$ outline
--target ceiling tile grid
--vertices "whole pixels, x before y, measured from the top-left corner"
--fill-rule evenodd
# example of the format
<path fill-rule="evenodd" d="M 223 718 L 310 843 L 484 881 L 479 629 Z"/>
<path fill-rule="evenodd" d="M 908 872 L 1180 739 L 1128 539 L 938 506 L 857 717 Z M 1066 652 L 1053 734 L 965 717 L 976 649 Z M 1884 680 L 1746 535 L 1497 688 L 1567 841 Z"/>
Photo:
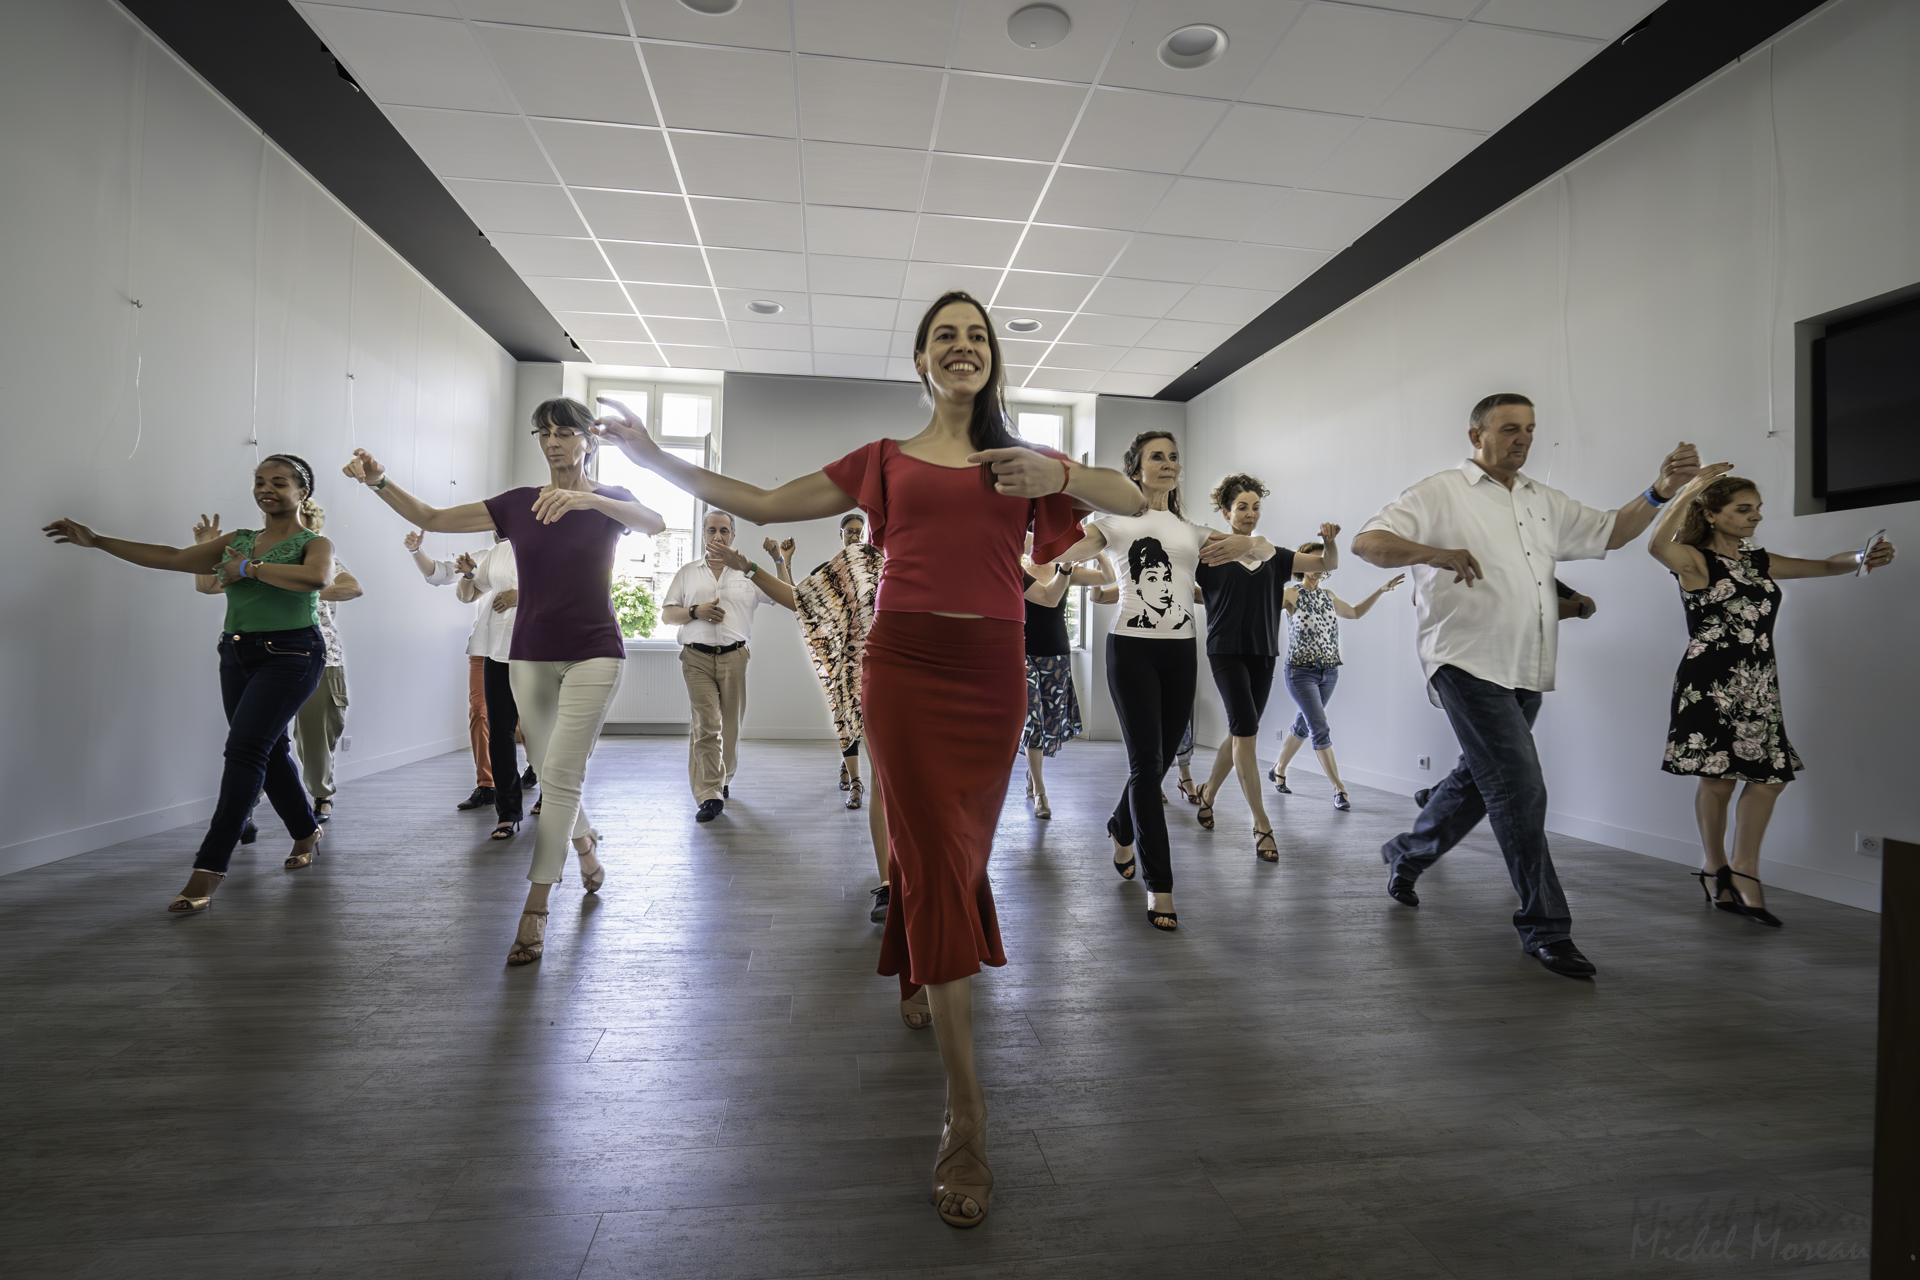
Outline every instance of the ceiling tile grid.
<path fill-rule="evenodd" d="M 1067 36 L 1046 50 L 1016 45 L 1005 28 L 1018 0 L 745 0 L 718 16 L 678 0 L 295 0 L 306 19 L 590 359 L 607 363 L 910 380 L 912 332 L 928 300 L 961 287 L 992 305 L 1010 381 L 1027 387 L 1149 396 L 1276 301 L 1656 7 L 1650 0 L 1219 0 L 1202 14 L 1186 0 L 1054 0 L 1072 20 Z M 1199 20 L 1225 33 L 1224 47 L 1189 68 L 1164 52 L 1171 33 Z M 1003 326 L 1016 318 L 1040 325 L 1017 336 Z"/>

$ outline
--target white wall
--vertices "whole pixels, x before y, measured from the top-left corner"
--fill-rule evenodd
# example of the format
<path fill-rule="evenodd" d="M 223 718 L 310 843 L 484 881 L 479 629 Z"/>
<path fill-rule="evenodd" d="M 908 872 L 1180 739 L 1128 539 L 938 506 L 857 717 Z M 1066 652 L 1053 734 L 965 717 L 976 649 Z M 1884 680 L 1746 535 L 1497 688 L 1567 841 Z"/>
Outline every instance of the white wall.
<path fill-rule="evenodd" d="M 1189 405 L 1194 488 L 1245 467 L 1275 487 L 1262 530 L 1294 543 L 1331 518 L 1351 532 L 1407 484 L 1464 457 L 1466 410 L 1485 393 L 1517 389 L 1536 398 L 1541 429 L 1531 472 L 1591 504 L 1616 507 L 1651 480 L 1660 457 L 1682 437 L 1758 481 L 1768 501 L 1760 542 L 1786 555 L 1823 556 L 1854 547 L 1883 524 L 1895 541 L 1920 549 L 1920 504 L 1797 517 L 1793 515 L 1793 321 L 1920 280 L 1920 95 L 1920 7 L 1900 0 L 1843 0 L 1670 107 Z M 1788 582 L 1777 636 L 1788 730 L 1810 769 L 1782 798 L 1768 838 L 1763 879 L 1859 906 L 1877 904 L 1879 865 L 1852 853 L 1854 831 L 1920 839 L 1910 725 L 1920 687 L 1912 660 L 1916 593 L 1912 565 L 1867 579 Z M 1558 690 L 1547 699 L 1537 732 L 1552 794 L 1553 829 L 1697 866 L 1692 783 L 1660 772 L 1671 679 L 1686 633 L 1673 582 L 1646 554 L 1644 540 L 1601 561 L 1564 565 L 1560 576 L 1599 601 L 1596 619 L 1562 624 Z M 1408 792 L 1435 779 L 1457 752 L 1444 718 L 1426 703 L 1414 654 L 1412 613 L 1404 591 L 1343 631 L 1347 664 L 1332 712 L 1338 758 L 1353 779 Z M 1350 601 L 1388 576 L 1349 559 L 1333 584 Z M 1266 717 L 1270 733 L 1292 714 L 1282 693 Z"/>
<path fill-rule="evenodd" d="M 725 380 L 722 444 L 726 473 L 759 486 L 773 487 L 819 469 L 860 446 L 882 437 L 905 438 L 924 430 L 930 413 L 918 383 L 728 373 Z M 754 625 L 747 714 L 742 735 L 752 738 L 834 738 L 831 718 L 793 615 L 775 605 L 760 608 Z M 735 542 L 750 558 L 765 559 L 760 545 L 765 537 L 796 538 L 796 576 L 802 576 L 839 550 L 837 518 L 765 528 L 741 521 Z"/>
<path fill-rule="evenodd" d="M 16 728 L 0 747 L 0 811 L 8 816 L 0 873 L 205 818 L 218 787 L 223 731 L 214 648 L 222 602 L 196 594 L 191 581 L 41 540 L 37 526 L 66 515 L 120 537 L 183 544 L 198 513 L 220 512 L 228 529 L 248 526 L 255 457 L 287 450 L 315 464 L 330 536 L 368 594 L 340 608 L 353 704 L 340 772 L 348 778 L 465 744 L 464 608 L 447 592 L 425 588 L 399 544 L 402 522 L 338 474 L 356 442 L 390 462 L 399 481 L 436 501 L 479 497 L 505 478 L 514 362 L 120 10 L 102 0 L 14 0 L 0 10 L 0 409 L 11 453 L 0 484 L 15 549 L 0 568 L 0 716 Z"/>

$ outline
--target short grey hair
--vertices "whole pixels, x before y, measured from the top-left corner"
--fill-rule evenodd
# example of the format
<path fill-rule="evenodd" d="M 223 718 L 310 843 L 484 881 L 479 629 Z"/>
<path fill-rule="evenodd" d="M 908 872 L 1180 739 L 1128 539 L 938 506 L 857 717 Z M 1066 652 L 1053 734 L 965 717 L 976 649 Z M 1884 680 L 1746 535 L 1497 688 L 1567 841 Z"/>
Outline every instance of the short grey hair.
<path fill-rule="evenodd" d="M 702 525 L 714 515 L 722 515 L 728 520 L 731 531 L 737 533 L 737 521 L 731 513 L 719 508 L 711 508 L 702 519 Z"/>

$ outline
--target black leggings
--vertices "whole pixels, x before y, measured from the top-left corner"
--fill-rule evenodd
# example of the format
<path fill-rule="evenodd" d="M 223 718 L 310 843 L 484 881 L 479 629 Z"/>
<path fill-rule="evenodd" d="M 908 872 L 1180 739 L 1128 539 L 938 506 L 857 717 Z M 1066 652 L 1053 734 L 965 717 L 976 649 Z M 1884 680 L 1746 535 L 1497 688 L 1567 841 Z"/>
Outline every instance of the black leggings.
<path fill-rule="evenodd" d="M 1230 735 L 1234 737 L 1257 737 L 1274 679 L 1277 661 L 1275 656 L 1238 653 L 1209 654 L 1209 663 L 1227 714 Z"/>
<path fill-rule="evenodd" d="M 1173 880 L 1164 805 L 1160 788 L 1192 713 L 1197 671 L 1196 646 L 1192 640 L 1158 640 L 1109 634 L 1107 641 L 1107 681 L 1126 745 L 1129 779 L 1109 824 L 1109 831 L 1121 845 L 1134 845 L 1147 890 L 1158 893 L 1172 892 Z"/>
<path fill-rule="evenodd" d="M 488 725 L 489 764 L 494 780 L 494 794 L 497 820 L 504 822 L 523 821 L 523 797 L 515 744 L 515 729 L 519 721 L 519 715 L 509 679 L 510 665 L 489 658 L 483 662 L 483 686 Z"/>

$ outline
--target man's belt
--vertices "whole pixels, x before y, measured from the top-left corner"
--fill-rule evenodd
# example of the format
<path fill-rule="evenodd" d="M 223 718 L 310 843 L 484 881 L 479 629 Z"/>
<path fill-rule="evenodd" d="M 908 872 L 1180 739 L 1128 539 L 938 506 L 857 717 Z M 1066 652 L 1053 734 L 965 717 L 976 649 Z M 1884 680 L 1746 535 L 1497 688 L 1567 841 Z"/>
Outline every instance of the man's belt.
<path fill-rule="evenodd" d="M 741 641 L 723 646 L 715 646 L 691 642 L 686 647 L 711 656 L 717 656 L 729 653 L 744 647 L 747 642 Z"/>

